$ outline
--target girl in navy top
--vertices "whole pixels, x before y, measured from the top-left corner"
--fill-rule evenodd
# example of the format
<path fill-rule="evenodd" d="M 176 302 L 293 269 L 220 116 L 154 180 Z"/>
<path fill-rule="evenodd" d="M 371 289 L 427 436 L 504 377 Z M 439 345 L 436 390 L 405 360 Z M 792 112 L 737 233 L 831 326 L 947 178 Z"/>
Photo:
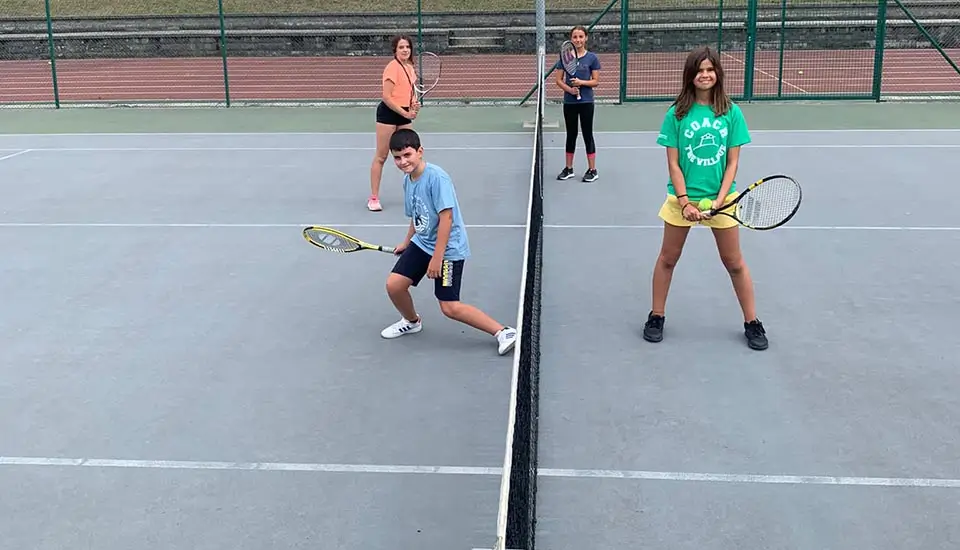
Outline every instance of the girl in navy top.
<path fill-rule="evenodd" d="M 594 89 L 599 83 L 600 60 L 595 53 L 586 50 L 587 34 L 585 27 L 577 25 L 570 31 L 570 40 L 576 49 L 579 60 L 579 65 L 574 78 L 569 77 L 558 60 L 556 66 L 556 84 L 564 91 L 563 104 L 563 112 L 566 131 L 566 141 L 565 145 L 566 161 L 565 167 L 558 177 L 559 181 L 574 177 L 573 162 L 578 133 L 578 121 L 582 132 L 587 156 L 588 168 L 581 181 L 592 182 L 599 178 L 595 164 L 596 148 L 593 135 L 594 105 Z M 576 99 L 579 91 L 580 99 Z"/>

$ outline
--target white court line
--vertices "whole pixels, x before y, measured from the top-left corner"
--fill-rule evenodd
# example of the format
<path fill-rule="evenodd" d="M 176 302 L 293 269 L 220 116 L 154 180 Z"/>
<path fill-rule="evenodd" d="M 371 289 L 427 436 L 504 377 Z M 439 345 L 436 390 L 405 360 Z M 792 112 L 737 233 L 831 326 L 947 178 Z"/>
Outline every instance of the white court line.
<path fill-rule="evenodd" d="M 778 228 L 774 231 L 806 230 L 819 231 L 949 231 L 960 231 L 960 227 L 942 226 L 808 226 L 786 225 Z M 559 229 L 579 229 L 602 230 L 661 230 L 663 225 L 577 225 L 545 224 L 544 228 Z"/>
<path fill-rule="evenodd" d="M 19 151 L 15 153 L 0 157 L 0 161 L 1 161 L 16 157 L 18 156 L 32 151 L 32 149 L 24 149 L 26 150 Z"/>
<path fill-rule="evenodd" d="M 928 478 L 889 478 L 867 477 L 829 476 L 737 474 L 613 470 L 557 469 L 540 469 L 538 476 L 543 477 L 619 479 L 730 483 L 751 484 L 781 484 L 814 485 L 913 487 L 943 488 L 960 489 L 960 479 Z"/>
<path fill-rule="evenodd" d="M 321 225 L 340 228 L 408 228 L 410 224 L 353 224 L 347 223 L 341 224 L 315 221 L 309 223 L 305 222 L 300 224 L 292 223 L 235 224 L 225 223 L 78 223 L 65 222 L 61 223 L 27 222 L 0 222 L 0 227 L 60 227 L 81 228 L 85 227 L 120 228 L 297 228 L 301 228 L 312 225 Z M 468 224 L 466 228 L 493 229 L 512 229 L 525 228 L 525 225 L 517 224 Z"/>
<path fill-rule="evenodd" d="M 367 229 L 390 228 L 407 228 L 410 224 L 363 224 L 320 222 L 315 221 L 308 223 L 272 223 L 250 224 L 212 223 L 78 223 L 62 222 L 0 222 L 0 228 L 8 227 L 13 228 L 23 227 L 52 228 L 60 227 L 79 228 L 223 228 L 300 228 L 310 225 L 321 225 L 340 228 L 360 228 Z M 955 232 L 960 231 L 960 227 L 948 226 L 810 226 L 786 225 L 775 230 L 779 232 L 796 230 L 803 231 L 924 231 Z M 544 224 L 545 229 L 599 230 L 661 230 L 663 225 L 588 225 Z M 527 225 L 521 224 L 466 224 L 467 229 L 525 229 Z"/>
<path fill-rule="evenodd" d="M 232 470 L 289 471 L 343 473 L 421 474 L 462 475 L 500 475 L 501 468 L 406 465 L 372 465 L 296 463 L 237 462 L 205 461 L 141 460 L 74 458 L 20 457 L 0 457 L 0 466 L 40 466 L 150 469 L 183 470 Z"/>
<path fill-rule="evenodd" d="M 338 464 L 258 462 L 191 461 L 29 457 L 0 457 L 0 467 L 75 467 L 180 470 L 272 471 L 342 473 L 501 476 L 502 468 L 492 467 L 406 465 Z M 540 469 L 537 477 L 551 478 L 645 480 L 691 482 L 711 482 L 745 484 L 781 484 L 939 488 L 960 489 L 960 479 L 940 478 L 907 478 L 795 475 L 739 474 L 592 469 Z"/>
<path fill-rule="evenodd" d="M 355 132 L 103 132 L 75 133 L 0 133 L 0 139 L 10 137 L 83 137 L 106 136 L 122 137 L 133 136 L 300 136 L 369 136 L 371 132 L 357 131 Z M 797 129 L 787 130 L 777 129 L 751 130 L 751 134 L 783 134 L 840 133 L 908 132 L 915 133 L 960 132 L 960 128 L 842 128 L 838 129 Z M 518 130 L 516 131 L 481 131 L 459 132 L 427 131 L 419 132 L 423 135 L 458 136 L 491 135 L 524 135 L 531 134 L 532 130 Z M 635 134 L 656 135 L 659 131 L 651 130 L 618 130 L 614 131 L 594 131 L 594 135 L 617 134 Z M 563 131 L 545 131 L 544 134 L 566 135 Z"/>
<path fill-rule="evenodd" d="M 279 147 L 206 147 L 54 147 L 29 149 L 18 154 L 29 151 L 38 152 L 151 152 L 238 151 L 358 151 L 369 152 L 373 148 L 368 146 L 352 146 L 318 147 L 301 146 Z M 749 144 L 748 149 L 915 149 L 947 149 L 960 148 L 960 144 Z M 495 146 L 476 145 L 472 146 L 446 146 L 430 147 L 429 151 L 501 151 L 514 150 L 527 152 L 533 149 L 529 146 Z M 601 150 L 663 150 L 661 145 L 609 145 L 597 147 Z M 544 150 L 563 150 L 564 146 L 545 146 Z"/>

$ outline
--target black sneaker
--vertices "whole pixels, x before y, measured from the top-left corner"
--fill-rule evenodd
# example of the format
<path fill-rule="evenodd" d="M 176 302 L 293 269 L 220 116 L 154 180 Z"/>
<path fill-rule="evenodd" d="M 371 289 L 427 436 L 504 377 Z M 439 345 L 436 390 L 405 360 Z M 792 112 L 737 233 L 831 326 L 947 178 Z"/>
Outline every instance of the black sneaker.
<path fill-rule="evenodd" d="M 744 323 L 745 336 L 749 347 L 755 350 L 765 350 L 768 346 L 768 341 L 762 323 L 757 319 L 756 319 L 748 323 Z"/>
<path fill-rule="evenodd" d="M 663 328 L 665 320 L 664 316 L 655 315 L 651 310 L 644 326 L 643 337 L 647 341 L 656 343 L 662 341 L 663 337 Z"/>
<path fill-rule="evenodd" d="M 599 178 L 598 173 L 596 169 L 588 169 L 585 173 L 582 179 L 583 182 L 591 182 L 595 181 Z"/>
<path fill-rule="evenodd" d="M 574 173 L 573 168 L 565 167 L 560 173 L 557 177 L 558 180 L 565 180 L 574 177 Z"/>

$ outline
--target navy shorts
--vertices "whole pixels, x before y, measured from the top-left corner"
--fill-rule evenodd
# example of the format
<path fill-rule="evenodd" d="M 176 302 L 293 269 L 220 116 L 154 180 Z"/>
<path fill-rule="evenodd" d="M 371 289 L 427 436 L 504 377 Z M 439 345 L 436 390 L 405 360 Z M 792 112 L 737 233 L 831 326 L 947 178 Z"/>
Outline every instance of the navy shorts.
<path fill-rule="evenodd" d="M 417 286 L 426 273 L 432 256 L 412 242 L 400 256 L 391 272 L 407 277 L 413 281 L 413 286 Z M 436 298 L 440 301 L 459 301 L 461 282 L 464 265 L 464 260 L 446 260 L 442 262 L 440 276 L 434 280 Z"/>

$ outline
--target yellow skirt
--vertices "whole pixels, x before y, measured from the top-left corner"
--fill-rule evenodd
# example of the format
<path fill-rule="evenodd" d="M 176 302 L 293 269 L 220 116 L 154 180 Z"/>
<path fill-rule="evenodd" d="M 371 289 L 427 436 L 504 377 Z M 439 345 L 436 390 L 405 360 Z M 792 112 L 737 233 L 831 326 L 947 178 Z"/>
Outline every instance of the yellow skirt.
<path fill-rule="evenodd" d="M 659 212 L 659 217 L 667 223 L 671 225 L 683 227 L 690 227 L 696 225 L 701 225 L 715 229 L 725 229 L 737 226 L 737 222 L 733 218 L 723 215 L 717 215 L 710 219 L 698 221 L 692 221 L 686 220 L 683 216 L 679 201 L 676 196 L 669 193 Z M 734 192 L 727 195 L 724 204 L 727 204 L 738 196 L 738 192 Z"/>

